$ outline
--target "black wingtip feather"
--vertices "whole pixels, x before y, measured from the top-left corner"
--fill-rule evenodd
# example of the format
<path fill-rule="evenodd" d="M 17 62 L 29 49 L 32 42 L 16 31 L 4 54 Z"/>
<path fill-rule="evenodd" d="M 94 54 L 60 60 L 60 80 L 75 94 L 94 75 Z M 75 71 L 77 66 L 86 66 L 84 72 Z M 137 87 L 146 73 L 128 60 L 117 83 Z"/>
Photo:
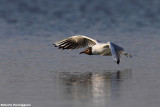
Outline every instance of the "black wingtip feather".
<path fill-rule="evenodd" d="M 121 62 L 119 60 L 115 63 L 119 64 Z"/>
<path fill-rule="evenodd" d="M 59 47 L 55 44 L 52 44 L 56 47 Z"/>

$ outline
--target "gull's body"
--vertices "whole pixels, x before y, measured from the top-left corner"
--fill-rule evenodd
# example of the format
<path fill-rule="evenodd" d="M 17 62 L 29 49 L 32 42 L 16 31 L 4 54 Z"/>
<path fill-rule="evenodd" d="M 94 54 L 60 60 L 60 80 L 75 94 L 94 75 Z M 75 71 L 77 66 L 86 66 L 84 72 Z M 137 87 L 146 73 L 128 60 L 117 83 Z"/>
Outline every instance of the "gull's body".
<path fill-rule="evenodd" d="M 109 48 L 104 46 L 106 46 L 106 43 L 98 43 L 92 47 L 92 54 L 95 55 L 110 55 L 111 52 Z"/>
<path fill-rule="evenodd" d="M 122 54 L 128 57 L 132 56 L 130 55 L 126 52 L 125 52 L 123 48 L 111 42 L 104 43 L 98 42 L 99 41 L 93 39 L 86 36 L 80 35 L 76 35 L 78 36 L 73 36 L 68 38 L 54 43 L 53 45 L 54 45 L 60 49 L 77 49 L 85 47 L 89 47 L 80 53 L 80 54 L 84 53 L 90 55 L 100 55 L 109 56 L 113 56 L 114 61 L 118 64 L 120 63 L 120 54 Z"/>

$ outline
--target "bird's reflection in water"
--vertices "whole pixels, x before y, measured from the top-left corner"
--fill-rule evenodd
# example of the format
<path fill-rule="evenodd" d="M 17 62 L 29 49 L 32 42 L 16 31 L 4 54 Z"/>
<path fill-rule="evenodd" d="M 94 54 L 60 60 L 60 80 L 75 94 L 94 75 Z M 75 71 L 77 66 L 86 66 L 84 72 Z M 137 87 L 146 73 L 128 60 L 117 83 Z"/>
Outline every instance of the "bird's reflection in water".
<path fill-rule="evenodd" d="M 126 69 L 128 70 L 118 71 L 112 71 L 94 72 L 84 72 L 86 73 L 80 72 L 76 72 L 72 73 L 68 72 L 62 72 L 61 71 L 59 79 L 60 77 L 61 88 L 60 90 L 62 98 L 69 99 L 75 102 L 78 101 L 90 103 L 94 104 L 95 107 L 96 103 L 98 107 L 99 103 L 101 105 L 110 105 L 111 99 L 115 98 L 114 99 L 119 97 L 121 92 L 121 84 L 123 87 L 123 82 L 128 81 L 129 78 L 131 78 L 131 70 Z"/>

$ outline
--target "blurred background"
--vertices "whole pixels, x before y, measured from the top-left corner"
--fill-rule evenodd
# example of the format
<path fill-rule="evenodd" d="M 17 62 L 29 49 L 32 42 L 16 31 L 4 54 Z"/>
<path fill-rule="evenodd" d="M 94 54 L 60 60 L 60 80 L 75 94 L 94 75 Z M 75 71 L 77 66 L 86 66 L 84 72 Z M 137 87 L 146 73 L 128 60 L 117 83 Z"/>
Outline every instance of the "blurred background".
<path fill-rule="evenodd" d="M 105 36 L 107 31 L 108 33 L 115 32 L 137 32 L 142 30 L 151 28 L 157 31 L 160 26 L 159 22 L 160 18 L 160 13 L 159 15 L 160 7 L 159 8 L 160 2 L 157 0 L 126 0 L 125 1 L 121 0 L 98 0 L 100 1 L 94 0 L 68 0 L 70 1 L 64 0 L 31 0 L 27 1 L 23 0 L 0 0 L 0 22 L 1 36 L 12 36 L 16 35 L 45 36 L 52 36 L 60 32 L 64 32 L 61 34 L 71 35 L 70 33 L 80 34 L 97 35 Z"/>
<path fill-rule="evenodd" d="M 83 107 L 81 106 L 88 107 L 136 107 L 134 106 L 144 107 L 148 106 L 153 107 L 159 107 L 160 92 L 160 35 L 160 0 L 0 0 L 0 87 L 0 104 L 11 104 L 15 103 L 22 104 L 30 104 L 34 107 Z M 111 41 L 123 47 L 127 52 L 132 54 L 133 57 L 129 59 L 122 56 L 120 65 L 118 65 L 113 61 L 112 57 L 79 55 L 78 53 L 82 50 L 66 51 L 59 50 L 52 45 L 55 41 L 63 39 L 74 35 L 85 35 L 104 42 Z"/>

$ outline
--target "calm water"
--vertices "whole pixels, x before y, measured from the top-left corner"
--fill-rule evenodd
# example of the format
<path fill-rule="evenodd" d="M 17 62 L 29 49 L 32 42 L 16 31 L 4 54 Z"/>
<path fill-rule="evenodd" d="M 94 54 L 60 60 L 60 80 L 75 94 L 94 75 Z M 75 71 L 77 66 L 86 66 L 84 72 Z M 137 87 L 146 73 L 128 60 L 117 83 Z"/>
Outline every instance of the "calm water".
<path fill-rule="evenodd" d="M 160 35 L 160 16 L 159 9 L 160 1 L 156 0 L 148 0 L 142 1 L 134 0 L 128 0 L 125 2 L 121 2 L 124 0 L 100 0 L 96 1 L 84 0 L 79 1 L 75 0 L 66 1 L 52 0 L 0 0 L 0 104 L 11 104 L 15 103 L 22 104 L 30 104 L 34 107 L 160 107 Z M 82 49 L 71 51 L 67 50 L 65 51 L 59 50 L 52 45 L 55 41 L 77 34 L 82 34 L 106 42 L 111 41 L 125 48 L 128 52 L 132 54 L 133 58 L 125 58 L 123 55 L 120 65 L 118 65 L 113 61 L 112 57 L 79 55 L 79 53 Z"/>

